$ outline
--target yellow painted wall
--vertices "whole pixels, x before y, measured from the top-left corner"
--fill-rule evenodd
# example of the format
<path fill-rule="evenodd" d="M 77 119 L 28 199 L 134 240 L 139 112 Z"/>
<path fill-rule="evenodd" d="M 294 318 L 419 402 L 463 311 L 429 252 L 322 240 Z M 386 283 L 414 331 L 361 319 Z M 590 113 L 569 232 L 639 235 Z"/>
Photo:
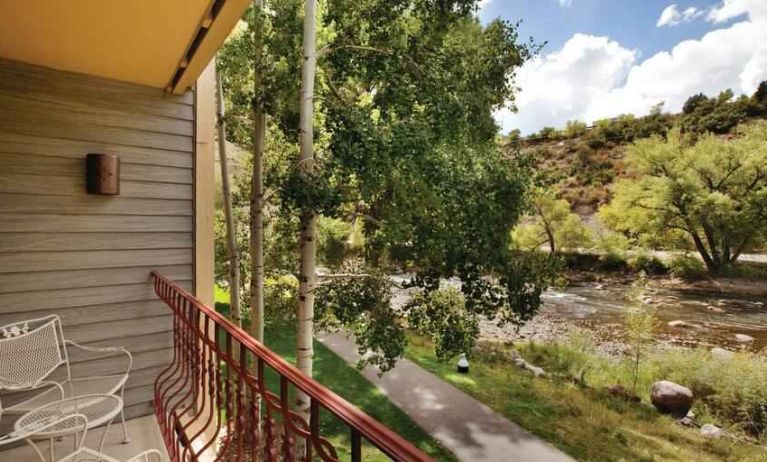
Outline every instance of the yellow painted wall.
<path fill-rule="evenodd" d="M 212 307 L 214 303 L 214 214 L 215 179 L 214 172 L 215 142 L 215 64 L 211 63 L 202 73 L 196 84 L 196 143 L 195 172 L 195 295 L 205 304 Z"/>

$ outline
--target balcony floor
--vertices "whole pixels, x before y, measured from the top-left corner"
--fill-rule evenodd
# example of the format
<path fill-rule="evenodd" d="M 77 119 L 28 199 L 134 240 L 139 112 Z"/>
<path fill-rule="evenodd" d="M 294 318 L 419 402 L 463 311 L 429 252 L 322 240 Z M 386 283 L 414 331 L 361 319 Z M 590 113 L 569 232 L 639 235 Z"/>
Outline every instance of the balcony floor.
<path fill-rule="evenodd" d="M 131 441 L 127 444 L 122 444 L 122 425 L 118 423 L 113 424 L 110 428 L 104 447 L 104 453 L 121 461 L 125 460 L 147 449 L 159 449 L 163 454 L 164 460 L 168 460 L 166 451 L 160 431 L 154 416 L 152 415 L 129 420 L 127 423 L 128 430 Z M 25 445 L 5 451 L 0 453 L 0 460 L 19 462 L 39 462 L 39 458 L 29 446 Z M 97 448 L 103 432 L 103 426 L 88 432 L 85 446 L 92 448 Z M 72 438 L 67 438 L 62 441 L 56 443 L 56 457 L 60 458 L 66 455 L 72 448 Z M 48 454 L 47 442 L 41 442 L 40 447 L 44 454 Z"/>

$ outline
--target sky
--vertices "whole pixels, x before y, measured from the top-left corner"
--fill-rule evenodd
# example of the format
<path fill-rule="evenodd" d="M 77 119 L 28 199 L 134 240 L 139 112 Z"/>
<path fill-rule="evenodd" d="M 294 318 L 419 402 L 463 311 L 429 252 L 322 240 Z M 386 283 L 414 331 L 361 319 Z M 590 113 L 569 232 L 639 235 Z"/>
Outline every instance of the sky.
<path fill-rule="evenodd" d="M 767 0 L 480 0 L 479 18 L 484 23 L 499 18 L 515 22 L 521 20 L 520 39 L 532 38 L 536 43 L 545 43 L 541 53 L 518 70 L 514 82 L 520 89 L 516 96 L 517 114 L 505 107 L 495 113 L 503 135 L 516 128 L 526 135 L 536 132 L 545 126 L 563 127 L 569 119 L 590 123 L 598 119 L 626 113 L 644 115 L 661 102 L 665 111 L 678 113 L 687 97 L 700 92 L 713 97 L 728 87 L 738 94 L 752 94 L 760 82 L 767 79 Z"/>

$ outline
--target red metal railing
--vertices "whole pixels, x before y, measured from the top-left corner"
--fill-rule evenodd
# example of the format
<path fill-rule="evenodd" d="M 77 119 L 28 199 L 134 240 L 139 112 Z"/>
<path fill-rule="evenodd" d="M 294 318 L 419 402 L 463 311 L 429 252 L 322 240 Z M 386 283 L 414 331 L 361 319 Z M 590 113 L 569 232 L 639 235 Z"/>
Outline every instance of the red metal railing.
<path fill-rule="evenodd" d="M 175 462 L 200 460 L 202 455 L 215 454 L 216 461 L 335 461 L 340 460 L 337 450 L 320 432 L 321 415 L 337 419 L 348 427 L 348 452 L 353 462 L 360 461 L 364 439 L 394 461 L 428 461 L 432 460 L 408 442 L 299 370 L 212 309 L 204 305 L 178 285 L 153 271 L 155 292 L 173 311 L 173 361 L 157 378 L 155 384 L 155 411 L 171 460 Z M 301 391 L 309 398 L 308 420 L 291 408 L 292 396 Z"/>

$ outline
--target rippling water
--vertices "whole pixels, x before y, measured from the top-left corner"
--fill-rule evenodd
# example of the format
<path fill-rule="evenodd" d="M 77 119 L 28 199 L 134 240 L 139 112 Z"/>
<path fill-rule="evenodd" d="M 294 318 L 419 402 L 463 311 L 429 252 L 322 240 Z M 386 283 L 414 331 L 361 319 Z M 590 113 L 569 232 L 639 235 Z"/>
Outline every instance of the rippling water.
<path fill-rule="evenodd" d="M 658 289 L 649 292 L 644 302 L 655 307 L 659 323 L 657 333 L 658 339 L 674 343 L 730 346 L 743 345 L 735 339 L 735 334 L 744 334 L 754 338 L 754 342 L 749 345 L 756 349 L 767 348 L 767 302 L 764 298 L 678 291 L 669 289 Z M 544 306 L 540 311 L 555 319 L 568 320 L 579 326 L 598 331 L 605 336 L 618 331 L 623 322 L 623 313 L 631 303 L 629 295 L 630 288 L 626 286 L 603 286 L 598 283 L 570 287 L 563 291 L 548 290 L 544 295 Z M 673 321 L 684 321 L 685 327 L 671 327 L 667 324 Z"/>
<path fill-rule="evenodd" d="M 656 334 L 657 340 L 674 344 L 734 347 L 744 346 L 756 350 L 767 348 L 767 299 L 760 297 L 689 292 L 670 289 L 653 289 L 648 292 L 644 301 L 656 308 L 658 323 Z M 610 285 L 591 283 L 573 286 L 561 291 L 548 289 L 543 296 L 544 305 L 539 312 L 542 322 L 532 322 L 530 328 L 522 335 L 531 338 L 560 337 L 574 326 L 590 330 L 601 342 L 618 342 L 622 340 L 624 313 L 627 307 L 631 305 L 630 286 L 620 284 Z M 483 324 L 483 333 L 485 337 L 500 339 L 515 337 L 512 326 L 500 329 L 488 322 Z M 407 291 L 398 289 L 394 292 L 393 303 L 400 306 L 406 302 L 409 296 Z M 744 334 L 754 338 L 752 343 L 740 343 L 735 339 L 735 334 Z M 400 285 L 410 279 L 410 275 L 393 275 L 392 280 Z M 683 321 L 686 327 L 671 327 L 667 324 L 673 321 Z M 457 280 L 449 280 L 444 285 L 461 286 Z"/>

